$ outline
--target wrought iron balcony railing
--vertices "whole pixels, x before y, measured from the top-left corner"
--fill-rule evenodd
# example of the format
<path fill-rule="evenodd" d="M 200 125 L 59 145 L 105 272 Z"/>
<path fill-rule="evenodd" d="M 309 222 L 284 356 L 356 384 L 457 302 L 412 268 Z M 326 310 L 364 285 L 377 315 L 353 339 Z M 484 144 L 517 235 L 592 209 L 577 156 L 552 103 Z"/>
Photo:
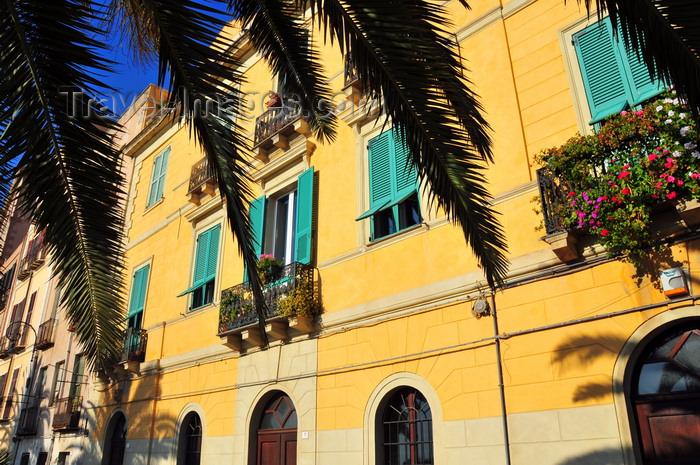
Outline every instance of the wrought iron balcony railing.
<path fill-rule="evenodd" d="M 37 434 L 39 414 L 39 408 L 35 406 L 30 406 L 22 409 L 19 416 L 16 434 L 19 435 L 32 435 Z"/>
<path fill-rule="evenodd" d="M 274 107 L 269 109 L 263 113 L 256 119 L 254 139 L 254 146 L 256 147 L 291 125 L 296 121 L 300 119 L 302 115 L 301 107 L 298 103 L 282 98 L 279 107 Z"/>
<path fill-rule="evenodd" d="M 57 399 L 55 405 L 55 409 L 52 426 L 54 430 L 71 429 L 75 429 L 79 426 L 82 398 L 80 397 L 67 397 L 65 398 Z"/>
<path fill-rule="evenodd" d="M 188 190 L 188 194 L 189 194 L 200 188 L 204 184 L 209 181 L 213 181 L 215 178 L 215 174 L 213 169 L 210 165 L 207 158 L 203 158 L 192 166 Z"/>
<path fill-rule="evenodd" d="M 344 86 L 347 87 L 351 86 L 359 81 L 359 76 L 355 62 L 350 54 L 346 54 L 344 64 Z"/>
<path fill-rule="evenodd" d="M 280 300 L 287 296 L 294 290 L 306 287 L 315 296 L 317 291 L 314 275 L 314 267 L 295 262 L 281 268 L 280 272 L 267 281 L 270 282 L 265 285 L 263 291 L 266 307 L 265 318 L 274 318 L 280 315 L 278 307 Z M 248 281 L 222 291 L 218 332 L 221 336 L 233 330 L 257 323 L 258 318 L 253 295 Z"/>
<path fill-rule="evenodd" d="M 38 329 L 37 336 L 37 340 L 35 345 L 37 349 L 42 350 L 48 349 L 54 345 L 54 333 L 55 323 L 53 319 L 49 319 L 41 324 Z"/>
<path fill-rule="evenodd" d="M 144 362 L 148 336 L 147 331 L 143 329 L 127 328 L 125 331 L 124 344 L 122 351 L 120 362 Z"/>
<path fill-rule="evenodd" d="M 566 230 L 569 226 L 563 213 L 565 208 L 568 190 L 564 179 L 559 176 L 554 175 L 548 168 L 542 168 L 537 170 L 537 179 L 539 190 L 544 225 L 546 233 L 549 234 Z"/>

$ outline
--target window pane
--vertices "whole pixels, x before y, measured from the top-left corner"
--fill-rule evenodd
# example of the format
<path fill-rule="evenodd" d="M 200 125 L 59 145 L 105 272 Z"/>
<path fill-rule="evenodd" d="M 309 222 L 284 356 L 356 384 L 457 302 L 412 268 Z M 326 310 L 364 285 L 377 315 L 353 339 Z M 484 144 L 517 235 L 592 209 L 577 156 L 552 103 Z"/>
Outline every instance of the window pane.
<path fill-rule="evenodd" d="M 432 441 L 432 420 L 429 407 L 425 399 L 420 392 L 410 388 L 403 388 L 393 393 L 382 413 L 383 423 L 383 464 L 433 464 Z"/>

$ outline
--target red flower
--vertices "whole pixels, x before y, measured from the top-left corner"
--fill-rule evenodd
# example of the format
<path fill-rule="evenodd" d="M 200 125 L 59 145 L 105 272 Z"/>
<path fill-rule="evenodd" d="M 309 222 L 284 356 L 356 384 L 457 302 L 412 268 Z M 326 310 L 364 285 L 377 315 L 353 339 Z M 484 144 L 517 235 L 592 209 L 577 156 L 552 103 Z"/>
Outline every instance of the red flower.
<path fill-rule="evenodd" d="M 631 174 L 629 173 L 631 172 L 624 171 L 618 175 L 618 179 L 623 179 Z"/>
<path fill-rule="evenodd" d="M 601 235 L 603 236 L 607 236 L 609 234 L 609 230 L 605 229 L 601 230 Z"/>
<path fill-rule="evenodd" d="M 624 195 L 627 195 L 631 193 L 630 189 L 629 188 L 625 188 L 620 192 Z"/>
<path fill-rule="evenodd" d="M 653 153 L 648 155 L 648 159 L 650 162 L 658 158 L 658 155 Z"/>
<path fill-rule="evenodd" d="M 677 196 L 676 192 L 673 191 L 667 194 L 666 193 L 666 198 L 669 199 L 673 199 Z"/>
<path fill-rule="evenodd" d="M 660 197 L 656 194 L 652 194 L 652 195 L 651 197 L 655 199 L 657 199 Z"/>
<path fill-rule="evenodd" d="M 617 203 L 618 201 L 619 203 L 619 199 L 617 197 L 613 196 L 612 199 L 612 201 Z"/>
<path fill-rule="evenodd" d="M 568 197 L 571 197 L 576 195 L 576 193 L 572 191 L 570 193 L 569 191 Z"/>

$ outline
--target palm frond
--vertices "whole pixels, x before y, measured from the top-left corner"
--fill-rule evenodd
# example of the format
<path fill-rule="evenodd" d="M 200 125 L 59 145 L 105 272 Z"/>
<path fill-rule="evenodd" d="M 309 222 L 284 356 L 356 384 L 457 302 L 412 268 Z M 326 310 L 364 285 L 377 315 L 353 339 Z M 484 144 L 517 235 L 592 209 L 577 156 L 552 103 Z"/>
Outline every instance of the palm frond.
<path fill-rule="evenodd" d="M 256 269 L 256 259 L 250 229 L 248 206 L 252 195 L 247 174 L 247 141 L 241 136 L 242 130 L 235 119 L 230 116 L 231 112 L 241 118 L 237 85 L 244 80 L 237 70 L 240 64 L 234 56 L 227 52 L 228 45 L 218 33 L 226 25 L 218 13 L 225 10 L 226 3 L 221 1 L 221 10 L 189 0 L 141 0 L 143 9 L 153 18 L 159 49 L 161 82 L 169 72 L 169 90 L 181 117 L 189 125 L 216 173 L 221 194 L 225 201 L 229 224 L 248 269 Z M 265 329 L 265 306 L 260 279 L 256 273 L 249 273 L 264 344 L 267 345 Z M 208 102 L 208 109 L 205 114 L 199 110 L 205 108 L 204 101 Z M 230 112 L 223 111 L 225 106 Z"/>
<path fill-rule="evenodd" d="M 318 59 L 318 54 L 312 47 L 310 34 L 301 21 L 299 11 L 295 8 L 294 3 L 287 0 L 230 0 L 230 9 L 237 14 L 245 29 L 249 32 L 252 43 L 261 55 L 266 58 L 277 75 L 287 77 L 285 91 L 301 101 L 301 106 L 313 132 L 321 140 L 334 138 L 336 123 L 335 115 L 330 111 L 330 90 L 325 83 L 321 65 Z"/>
<path fill-rule="evenodd" d="M 460 78 L 464 72 L 446 29 L 449 24 L 440 6 L 426 1 L 404 1 L 378 2 L 370 0 L 309 0 L 301 2 L 301 7 L 310 6 L 320 17 L 318 21 L 330 39 L 337 42 L 342 51 L 352 55 L 363 83 L 367 83 L 369 95 L 375 98 L 381 96 L 386 114 L 404 136 L 412 154 L 412 162 L 424 183 L 429 185 L 432 199 L 461 225 L 464 235 L 481 265 L 490 284 L 495 285 L 501 282 L 507 270 L 505 236 L 490 205 L 483 171 L 491 153 L 488 129 L 476 96 L 469 88 L 469 82 Z"/>
<path fill-rule="evenodd" d="M 101 85 L 95 74 L 109 70 L 109 64 L 99 57 L 104 45 L 91 38 L 99 32 L 89 24 L 95 13 L 81 0 L 57 0 L 49 2 L 2 0 L 0 4 L 0 68 L 4 76 L 0 82 L 0 107 L 5 128 L 2 142 L 3 160 L 17 160 L 16 180 L 20 206 L 40 230 L 45 228 L 45 238 L 59 283 L 70 322 L 77 326 L 76 333 L 88 360 L 99 367 L 110 364 L 122 341 L 120 325 L 122 259 L 123 253 L 121 201 L 122 203 L 120 160 L 106 131 L 115 129 L 110 115 L 104 113 L 91 97 L 93 88 Z"/>
<path fill-rule="evenodd" d="M 700 6 L 696 0 L 579 0 L 584 2 L 589 11 L 595 5 L 600 13 L 608 12 L 615 32 L 619 23 L 626 45 L 639 51 L 651 74 L 668 83 L 672 83 L 677 91 L 688 100 L 690 106 L 697 116 L 700 112 Z"/>

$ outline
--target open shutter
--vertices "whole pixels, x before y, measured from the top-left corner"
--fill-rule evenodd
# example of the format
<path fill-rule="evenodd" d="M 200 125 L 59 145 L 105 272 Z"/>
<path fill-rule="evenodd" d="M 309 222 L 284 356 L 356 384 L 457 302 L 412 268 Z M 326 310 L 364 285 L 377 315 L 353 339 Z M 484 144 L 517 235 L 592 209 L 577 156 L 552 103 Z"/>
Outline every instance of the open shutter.
<path fill-rule="evenodd" d="M 612 31 L 609 19 L 606 18 L 574 35 L 573 39 L 592 117 L 591 124 L 597 123 L 606 117 L 623 109 L 628 105 L 631 99 L 625 80 L 624 64 L 612 36 Z"/>
<path fill-rule="evenodd" d="M 409 158 L 410 152 L 408 147 L 401 138 L 399 133 L 395 130 L 391 131 L 393 135 L 394 161 L 396 179 L 396 188 L 393 200 L 397 203 L 409 196 L 416 190 L 417 176 L 415 168 Z"/>
<path fill-rule="evenodd" d="M 155 203 L 161 197 L 158 192 L 158 186 L 160 177 L 160 173 L 163 159 L 162 155 L 158 155 L 155 159 L 152 174 L 149 195 L 147 207 L 149 207 Z"/>
<path fill-rule="evenodd" d="M 200 234 L 197 240 L 196 254 L 193 278 L 193 287 L 197 287 L 203 284 L 206 276 L 207 254 L 208 256 L 209 247 L 210 231 L 209 230 Z"/>
<path fill-rule="evenodd" d="M 158 173 L 158 196 L 157 200 L 163 197 L 165 183 L 165 179 L 167 170 L 170 151 L 170 146 L 161 154 L 162 161 L 161 159 L 161 164 L 160 169 Z"/>
<path fill-rule="evenodd" d="M 146 265 L 135 272 L 133 280 L 133 287 L 130 301 L 128 317 L 130 317 L 144 310 L 146 293 L 148 281 L 150 265 Z"/>
<path fill-rule="evenodd" d="M 392 145 L 393 131 L 388 131 L 370 140 L 368 145 L 369 159 L 370 207 L 375 207 L 385 205 L 391 201 L 394 188 L 392 184 L 392 180 L 395 176 L 395 163 L 392 163 Z"/>
<path fill-rule="evenodd" d="M 218 264 L 218 258 L 220 234 L 221 225 L 218 225 L 209 230 L 209 240 L 206 261 L 204 282 L 207 282 L 215 278 Z"/>
<path fill-rule="evenodd" d="M 637 105 L 662 92 L 664 88 L 663 82 L 653 80 L 649 72 L 647 67 L 639 57 L 634 49 L 627 49 L 622 38 L 622 32 L 619 31 L 617 37 L 618 41 L 617 43 L 621 54 L 626 61 L 625 67 L 632 97 L 631 105 Z"/>
<path fill-rule="evenodd" d="M 264 239 L 266 196 L 261 196 L 250 203 L 249 215 L 250 219 L 252 238 L 255 255 L 259 258 L 262 253 Z M 244 281 L 248 281 L 248 271 L 246 266 L 244 273 Z"/>
<path fill-rule="evenodd" d="M 314 169 L 312 167 L 305 171 L 298 177 L 297 186 L 296 228 L 295 235 L 295 261 L 306 264 L 311 263 L 312 251 L 313 206 L 314 190 Z"/>
<path fill-rule="evenodd" d="M 20 345 L 25 346 L 27 342 L 27 339 L 29 335 L 29 325 L 31 324 L 31 320 L 33 313 L 36 297 L 36 292 L 31 293 L 27 314 L 24 321 L 25 323 L 21 337 Z"/>

